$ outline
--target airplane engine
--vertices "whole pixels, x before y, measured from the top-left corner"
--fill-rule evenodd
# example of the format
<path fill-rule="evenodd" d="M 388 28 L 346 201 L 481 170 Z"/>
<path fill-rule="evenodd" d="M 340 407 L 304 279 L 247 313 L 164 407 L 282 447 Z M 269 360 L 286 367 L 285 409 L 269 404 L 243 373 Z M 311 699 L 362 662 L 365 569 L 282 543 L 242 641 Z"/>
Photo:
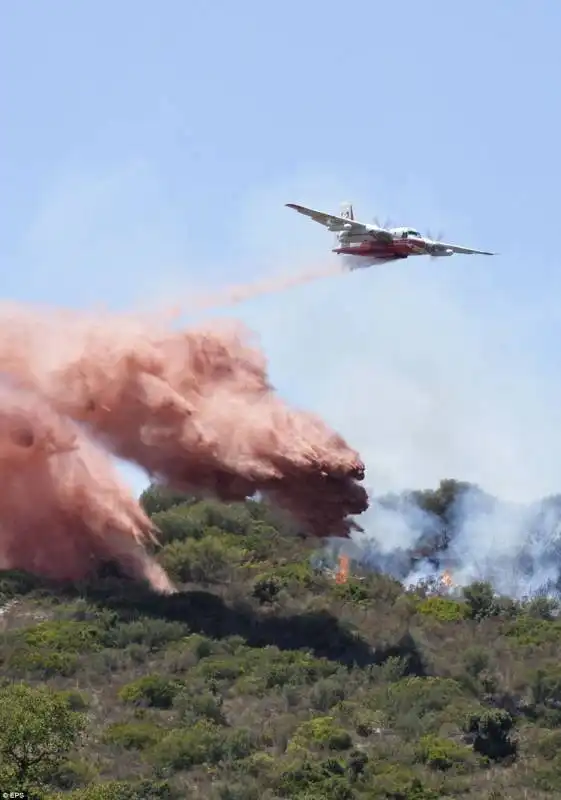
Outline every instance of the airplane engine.
<path fill-rule="evenodd" d="M 438 250 L 434 252 L 431 254 L 433 257 L 437 257 L 452 256 L 454 251 L 452 249 L 448 248 L 444 250 Z"/>

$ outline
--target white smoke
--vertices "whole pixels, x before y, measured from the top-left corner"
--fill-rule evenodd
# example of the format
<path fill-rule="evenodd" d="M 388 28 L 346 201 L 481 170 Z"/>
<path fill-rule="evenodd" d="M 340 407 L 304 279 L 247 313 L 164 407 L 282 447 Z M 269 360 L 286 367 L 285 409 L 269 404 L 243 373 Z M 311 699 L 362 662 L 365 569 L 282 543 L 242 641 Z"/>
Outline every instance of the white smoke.
<path fill-rule="evenodd" d="M 438 581 L 445 570 L 451 576 L 453 587 L 464 587 L 476 581 L 490 582 L 496 593 L 519 599 L 541 595 L 559 598 L 561 583 L 561 498 L 549 498 L 530 504 L 524 504 L 502 501 L 485 494 L 476 487 L 468 487 L 458 494 L 447 510 L 446 521 L 420 507 L 410 492 L 400 496 L 373 499 L 372 506 L 364 516 L 365 531 L 352 537 L 356 548 L 352 557 L 362 565 L 391 575 L 407 586 L 424 581 Z"/>
<path fill-rule="evenodd" d="M 540 594 L 557 594 L 556 583 L 559 579 L 561 571 L 561 541 L 559 525 L 561 508 L 555 508 L 547 499 L 526 506 L 497 500 L 482 504 L 478 493 L 469 490 L 456 504 L 457 532 L 450 548 L 450 555 L 457 566 L 453 573 L 455 582 L 462 586 L 477 580 L 489 581 L 499 593 L 518 598 Z"/>
<path fill-rule="evenodd" d="M 551 366 L 551 345 L 560 331 L 558 307 L 546 299 L 558 295 L 557 279 L 539 263 L 532 266 L 532 291 L 518 281 L 528 270 L 509 255 L 494 259 L 459 257 L 438 260 L 416 259 L 373 267 L 298 289 L 244 309 L 238 307 L 264 341 L 275 385 L 299 404 L 320 414 L 358 450 L 366 463 L 366 479 L 373 487 L 372 508 L 357 521 L 367 532 L 353 537 L 361 561 L 399 577 L 405 584 L 449 570 L 455 582 L 463 586 L 475 580 L 490 580 L 497 590 L 517 597 L 539 592 L 557 577 L 557 513 L 539 499 L 560 490 L 558 454 L 561 448 L 561 381 Z M 338 198 L 353 196 L 357 217 L 369 220 L 369 214 L 388 212 L 395 220 L 419 220 L 418 224 L 443 226 L 451 240 L 502 251 L 493 229 L 475 229 L 486 222 L 474 211 L 472 220 L 458 216 L 459 210 L 442 208 L 420 186 L 376 186 L 376 196 L 345 179 L 330 186 L 308 177 L 269 193 L 259 207 L 280 208 L 288 197 L 325 210 L 337 209 Z M 437 487 L 439 480 L 451 476 L 478 485 L 501 500 L 483 509 L 478 491 L 469 492 L 455 510 L 451 542 L 435 564 L 422 555 L 434 534 L 435 520 L 408 502 L 394 509 L 381 502 L 383 493 Z M 293 252 L 328 253 L 332 242 L 321 228 L 295 215 L 276 213 L 274 223 L 261 224 L 260 210 L 253 209 L 252 228 Z M 411 550 L 422 554 L 412 560 Z"/>

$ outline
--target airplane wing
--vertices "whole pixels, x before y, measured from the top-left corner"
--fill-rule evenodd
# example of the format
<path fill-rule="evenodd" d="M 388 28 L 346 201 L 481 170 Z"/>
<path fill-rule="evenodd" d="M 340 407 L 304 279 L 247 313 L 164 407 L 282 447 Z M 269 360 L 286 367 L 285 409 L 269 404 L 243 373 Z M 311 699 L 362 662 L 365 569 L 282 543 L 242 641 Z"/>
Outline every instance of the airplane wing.
<path fill-rule="evenodd" d="M 492 252 L 473 249 L 456 245 L 438 242 L 434 244 L 432 248 L 431 247 L 432 252 L 445 251 L 451 251 L 456 254 L 473 254 L 493 256 L 498 254 Z"/>
<path fill-rule="evenodd" d="M 352 234 L 368 234 L 383 241 L 394 241 L 390 232 L 373 225 L 367 225 L 363 223 L 343 217 L 329 214 L 311 209 L 297 204 L 288 203 L 286 206 L 295 210 L 299 213 L 309 217 L 316 222 L 324 226 L 331 231 L 336 232 L 347 230 Z"/>

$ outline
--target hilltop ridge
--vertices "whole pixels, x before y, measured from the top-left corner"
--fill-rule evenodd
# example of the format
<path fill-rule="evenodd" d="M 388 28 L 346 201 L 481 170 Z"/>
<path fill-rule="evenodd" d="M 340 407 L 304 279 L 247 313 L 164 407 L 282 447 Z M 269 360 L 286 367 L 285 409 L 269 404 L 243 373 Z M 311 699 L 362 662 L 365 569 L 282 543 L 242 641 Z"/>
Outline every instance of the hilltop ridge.
<path fill-rule="evenodd" d="M 212 800 L 336 799 L 341 800 L 472 798 L 546 798 L 561 793 L 561 673 L 559 667 L 561 626 L 555 602 L 543 597 L 525 602 L 497 596 L 489 584 L 475 583 L 447 598 L 422 586 L 408 590 L 393 578 L 352 565 L 347 581 L 338 583 L 323 565 L 336 556 L 317 539 L 303 535 L 287 517 L 257 501 L 227 505 L 150 487 L 141 497 L 141 504 L 161 532 L 161 546 L 152 545 L 153 554 L 180 588 L 177 594 L 163 597 L 120 575 L 116 564 L 106 564 L 95 579 L 61 586 L 15 571 L 0 573 L 2 687 L 0 691 L 0 785 L 26 784 L 47 800 L 120 800 L 191 797 Z M 24 764 L 14 756 L 14 737 L 34 738 L 35 752 L 41 752 L 38 730 L 55 742 L 53 757 Z"/>

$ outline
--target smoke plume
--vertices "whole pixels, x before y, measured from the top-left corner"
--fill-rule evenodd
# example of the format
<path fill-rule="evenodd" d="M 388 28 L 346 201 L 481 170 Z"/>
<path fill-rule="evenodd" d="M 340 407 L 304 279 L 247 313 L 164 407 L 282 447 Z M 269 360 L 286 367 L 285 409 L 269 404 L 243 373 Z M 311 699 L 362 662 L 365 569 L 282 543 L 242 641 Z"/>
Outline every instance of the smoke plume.
<path fill-rule="evenodd" d="M 561 497 L 553 496 L 534 503 L 523 504 L 504 501 L 488 495 L 476 486 L 448 481 L 435 491 L 372 498 L 363 523 L 365 530 L 355 536 L 350 552 L 355 561 L 367 567 L 393 576 L 407 586 L 427 581 L 437 583 L 444 573 L 449 575 L 454 590 L 479 580 L 491 583 L 497 593 L 519 599 L 540 595 L 561 598 Z M 440 507 L 439 514 L 426 508 L 427 497 L 434 499 L 446 484 L 453 488 L 444 509 Z"/>
<path fill-rule="evenodd" d="M 168 580 L 142 548 L 153 534 L 149 521 L 114 474 L 110 454 L 135 463 L 155 478 L 180 491 L 206 492 L 226 501 L 242 500 L 258 491 L 289 512 L 309 531 L 318 536 L 348 536 L 355 525 L 350 518 L 368 508 L 367 493 L 360 483 L 365 469 L 357 453 L 315 416 L 289 408 L 275 393 L 268 380 L 265 359 L 245 329 L 234 324 L 175 331 L 151 319 L 136 316 L 84 315 L 6 305 L 0 307 L 0 371 L 4 377 L 0 397 L 0 462 L 4 476 L 4 490 L 0 505 L 0 564 L 60 578 L 79 578 L 102 558 L 117 558 L 130 573 L 148 579 L 157 590 L 172 590 Z"/>

